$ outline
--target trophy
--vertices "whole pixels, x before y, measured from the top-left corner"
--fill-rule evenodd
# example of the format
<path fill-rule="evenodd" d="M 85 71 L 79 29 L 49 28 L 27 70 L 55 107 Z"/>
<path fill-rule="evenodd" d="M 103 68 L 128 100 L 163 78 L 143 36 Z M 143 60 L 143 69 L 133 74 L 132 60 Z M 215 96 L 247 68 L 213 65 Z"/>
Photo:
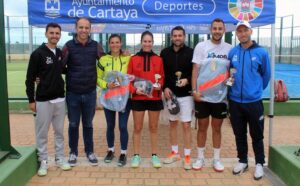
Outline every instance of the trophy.
<path fill-rule="evenodd" d="M 180 80 L 182 73 L 181 71 L 177 71 L 175 74 L 177 77 L 176 86 L 180 86 Z"/>
<path fill-rule="evenodd" d="M 226 82 L 227 87 L 228 86 L 232 86 L 233 84 L 233 78 L 234 74 L 238 71 L 234 68 L 230 68 L 230 76 Z"/>
<path fill-rule="evenodd" d="M 158 81 L 161 77 L 161 75 L 160 74 L 156 74 L 154 75 L 155 79 L 155 83 L 153 85 L 154 88 L 159 88 L 160 87 L 160 83 L 159 85 Z"/>

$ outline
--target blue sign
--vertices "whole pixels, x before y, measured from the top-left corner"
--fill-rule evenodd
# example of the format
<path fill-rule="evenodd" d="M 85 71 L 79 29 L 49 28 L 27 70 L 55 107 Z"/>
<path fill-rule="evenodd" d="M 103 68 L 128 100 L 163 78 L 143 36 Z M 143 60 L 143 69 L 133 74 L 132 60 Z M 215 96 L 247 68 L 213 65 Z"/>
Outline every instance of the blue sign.
<path fill-rule="evenodd" d="M 241 20 L 246 20 L 256 24 L 271 24 L 275 22 L 275 0 L 28 0 L 28 9 L 29 25 L 37 25 L 46 24 L 50 22 L 56 22 L 62 24 L 74 23 L 79 17 L 86 17 L 90 19 L 92 23 L 104 23 L 157 24 L 209 24 L 214 19 L 218 17 L 223 19 L 228 24 L 235 23 Z"/>

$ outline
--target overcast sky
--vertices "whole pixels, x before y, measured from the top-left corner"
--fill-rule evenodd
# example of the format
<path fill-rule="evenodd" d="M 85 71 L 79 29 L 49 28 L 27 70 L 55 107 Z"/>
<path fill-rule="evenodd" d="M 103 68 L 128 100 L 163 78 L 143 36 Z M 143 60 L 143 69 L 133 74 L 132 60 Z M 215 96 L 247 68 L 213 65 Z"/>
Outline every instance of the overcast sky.
<path fill-rule="evenodd" d="M 292 14 L 294 14 L 295 18 L 294 20 L 296 20 L 295 23 L 296 26 L 300 26 L 300 13 L 299 9 L 300 5 L 300 1 L 298 0 L 276 0 L 277 9 L 276 10 L 276 16 L 284 16 Z M 27 0 L 17 0 L 18 2 L 11 0 L 4 0 L 5 15 L 14 16 L 27 16 Z"/>

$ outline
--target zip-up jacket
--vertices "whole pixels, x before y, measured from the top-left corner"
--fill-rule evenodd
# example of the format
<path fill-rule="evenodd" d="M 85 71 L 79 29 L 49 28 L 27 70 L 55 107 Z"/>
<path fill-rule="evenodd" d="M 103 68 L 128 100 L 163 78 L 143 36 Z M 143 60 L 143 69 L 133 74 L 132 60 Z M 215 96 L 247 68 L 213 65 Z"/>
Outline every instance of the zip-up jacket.
<path fill-rule="evenodd" d="M 25 84 L 26 84 L 26 93 L 28 97 L 30 103 L 37 101 L 47 101 L 52 100 L 58 98 L 64 98 L 64 81 L 62 77 L 62 71 L 63 67 L 61 62 L 62 54 L 60 49 L 56 48 L 56 56 L 44 43 L 31 54 L 28 66 Z M 41 80 L 37 86 L 36 92 L 35 90 L 35 82 L 37 77 Z"/>
<path fill-rule="evenodd" d="M 97 79 L 97 73 L 96 68 L 97 60 L 103 55 L 104 55 L 103 51 L 102 46 L 95 41 L 89 38 L 85 45 L 81 44 L 76 38 L 76 35 L 73 40 L 68 41 L 63 48 L 64 63 L 66 64 L 66 90 L 74 93 L 83 94 L 88 93 L 96 89 Z"/>
<path fill-rule="evenodd" d="M 128 67 L 128 74 L 134 75 L 136 78 L 140 78 L 148 80 L 152 82 L 153 83 L 155 83 L 155 74 L 159 74 L 162 76 L 161 77 L 158 81 L 162 88 L 164 84 L 164 70 L 162 58 L 152 52 L 146 52 L 140 51 L 135 55 L 131 57 Z M 133 86 L 133 83 L 131 83 L 131 91 L 133 92 L 132 96 L 132 100 L 161 100 L 162 90 L 153 90 L 152 94 L 152 98 L 144 95 L 139 95 L 135 94 L 136 90 Z"/>
<path fill-rule="evenodd" d="M 108 55 L 102 56 L 97 64 L 97 83 L 100 88 L 103 89 L 107 88 L 107 84 L 110 83 L 105 81 L 105 78 L 110 71 L 116 71 L 121 72 L 125 74 L 127 74 L 127 70 L 129 61 L 130 60 L 130 56 L 121 55 L 117 57 L 112 56 L 110 53 Z"/>
<path fill-rule="evenodd" d="M 160 55 L 162 58 L 164 63 L 165 77 L 164 89 L 169 88 L 177 97 L 181 97 L 190 96 L 191 86 L 192 67 L 193 65 L 192 61 L 193 55 L 193 49 L 188 47 L 185 44 L 183 47 L 178 50 L 180 51 L 174 51 L 173 46 L 171 46 L 162 50 Z M 180 87 L 176 86 L 177 76 L 174 74 L 178 71 L 182 72 L 181 80 L 182 79 L 186 78 L 188 80 L 188 84 L 184 87 Z"/>
<path fill-rule="evenodd" d="M 261 99 L 263 91 L 267 86 L 269 82 L 271 73 L 270 67 L 270 63 L 268 53 L 265 49 L 257 44 L 253 40 L 253 45 L 246 49 L 242 48 L 240 44 L 232 49 L 229 54 L 230 67 L 236 69 L 236 73 L 233 75 L 234 79 L 234 83 L 229 92 L 229 99 L 236 102 L 241 103 L 248 103 L 255 102 Z"/>

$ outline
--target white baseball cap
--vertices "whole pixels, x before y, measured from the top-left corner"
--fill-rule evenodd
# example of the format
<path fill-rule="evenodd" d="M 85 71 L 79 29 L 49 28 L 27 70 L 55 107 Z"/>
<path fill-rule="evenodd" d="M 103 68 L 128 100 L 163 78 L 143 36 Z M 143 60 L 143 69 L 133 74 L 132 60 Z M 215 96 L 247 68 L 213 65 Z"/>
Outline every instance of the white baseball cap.
<path fill-rule="evenodd" d="M 236 31 L 240 25 L 241 27 L 242 25 L 247 27 L 247 28 L 251 29 L 251 26 L 249 22 L 247 21 L 242 21 L 238 22 L 238 24 L 236 26 Z"/>

